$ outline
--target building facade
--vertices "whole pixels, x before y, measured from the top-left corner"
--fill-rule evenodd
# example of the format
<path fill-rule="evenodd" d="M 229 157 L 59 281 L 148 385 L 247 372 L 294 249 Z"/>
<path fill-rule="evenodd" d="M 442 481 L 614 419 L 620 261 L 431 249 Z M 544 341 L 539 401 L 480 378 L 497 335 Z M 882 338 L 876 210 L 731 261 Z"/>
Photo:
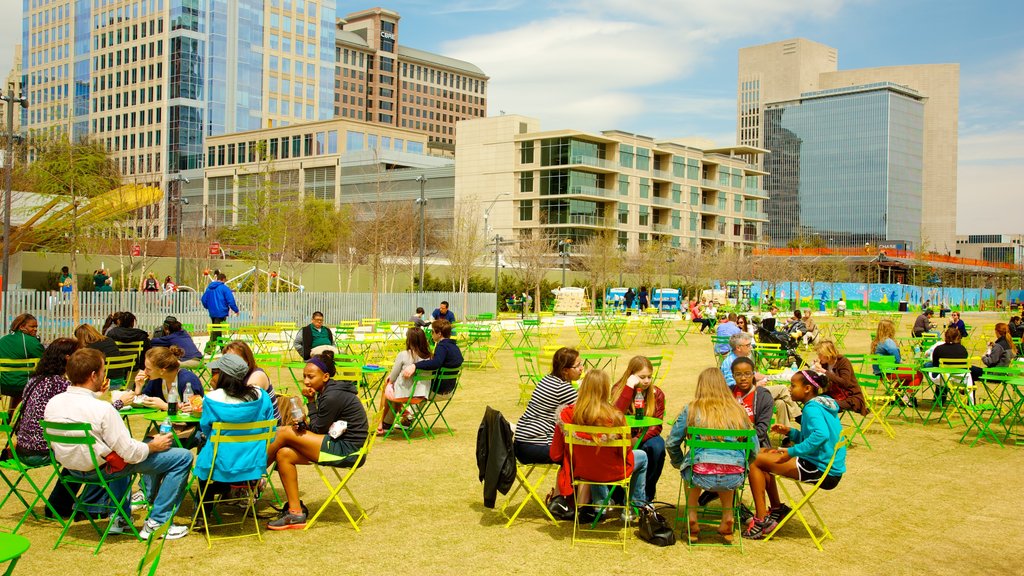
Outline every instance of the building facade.
<path fill-rule="evenodd" d="M 450 151 L 454 147 L 456 122 L 466 119 L 485 117 L 488 77 L 474 64 L 400 45 L 400 17 L 398 13 L 380 8 L 351 13 L 338 21 L 334 102 L 334 115 L 342 117 L 419 131 L 427 135 L 430 147 Z"/>
<path fill-rule="evenodd" d="M 190 200 L 184 208 L 183 225 L 187 233 L 213 236 L 219 229 L 237 225 L 246 203 L 246 196 L 269 180 L 280 201 L 300 204 L 308 199 L 327 200 L 336 206 L 351 205 L 357 218 L 363 208 L 378 202 L 406 203 L 411 226 L 420 214 L 412 205 L 422 190 L 427 200 L 425 216 L 450 229 L 454 200 L 454 162 L 451 158 L 428 154 L 428 137 L 423 133 L 354 120 L 334 119 L 207 138 L 206 146 L 206 166 L 203 177 L 183 185 L 183 195 Z"/>
<path fill-rule="evenodd" d="M 765 172 L 746 160 L 764 152 L 756 147 L 742 146 L 702 150 L 671 141 L 662 141 L 621 131 L 606 131 L 598 134 L 569 130 L 541 131 L 538 119 L 510 115 L 459 122 L 456 149 L 456 212 L 462 203 L 475 204 L 487 220 L 488 235 L 518 238 L 539 233 L 554 241 L 568 239 L 578 243 L 606 230 L 615 233 L 620 249 L 636 250 L 651 242 L 663 242 L 677 249 L 710 251 L 726 248 L 748 251 L 763 244 L 763 227 L 767 219 L 761 203 L 767 198 L 761 186 Z"/>
<path fill-rule="evenodd" d="M 1024 265 L 1024 235 L 1018 234 L 1009 235 L 992 234 L 988 235 L 961 235 L 957 237 L 956 256 L 967 258 L 1007 264 Z"/>
<path fill-rule="evenodd" d="M 959 71 L 957 63 L 838 70 L 838 50 L 803 38 L 740 49 L 737 94 L 737 142 L 767 149 L 763 165 L 770 174 L 764 187 L 769 191 L 768 213 L 788 217 L 784 224 L 772 225 L 771 244 L 782 247 L 797 237 L 820 235 L 834 247 L 850 247 L 867 242 L 906 242 L 913 248 L 950 254 L 955 247 Z M 850 182 L 864 181 L 857 165 L 846 158 L 833 168 L 827 164 L 839 160 L 836 149 L 813 152 L 811 142 L 794 141 L 777 126 L 779 118 L 815 112 L 845 124 L 832 126 L 835 132 L 854 138 L 875 150 L 896 147 L 897 155 L 885 171 L 897 180 L 878 181 L 871 191 L 877 209 L 880 193 L 893 198 L 886 201 L 884 234 L 876 224 L 869 233 L 864 226 L 840 226 L 849 216 L 842 207 L 858 202 L 864 187 L 847 188 Z M 906 148 L 914 143 L 881 140 L 882 135 L 909 134 L 910 129 L 920 133 L 912 138 L 921 142 L 920 193 L 901 198 L 912 191 L 916 168 L 905 165 Z M 879 133 L 879 101 L 886 99 L 903 120 L 886 119 L 890 129 Z M 906 97 L 921 103 L 922 128 L 901 124 L 905 120 L 915 125 L 917 113 L 906 110 Z M 830 187 L 810 187 L 824 171 L 833 171 Z M 832 207 L 824 218 L 820 209 L 804 210 L 803 202 Z M 835 146 L 838 139 L 818 138 L 816 145 Z M 799 167 L 792 156 L 797 145 L 800 149 Z M 829 201 L 838 196 L 854 196 L 842 202 Z M 767 168 L 772 163 L 779 164 L 779 173 Z M 791 113 L 795 102 L 804 112 Z M 818 155 L 818 163 L 810 162 L 811 155 Z M 883 91 L 873 90 L 881 85 L 888 86 Z"/>
<path fill-rule="evenodd" d="M 804 93 L 799 101 L 767 105 L 763 115 L 764 146 L 773 152 L 765 158 L 768 224 L 767 235 L 774 245 L 793 245 L 857 246 L 885 241 L 919 246 L 922 223 L 922 196 L 923 100 L 916 92 L 891 83 Z"/>
<path fill-rule="evenodd" d="M 163 205 L 145 209 L 158 237 L 176 225 L 177 211 L 165 208 L 176 205 L 175 176 L 201 177 L 205 156 L 205 137 L 278 125 L 332 118 L 335 35 L 335 0 L 80 0 L 73 2 L 29 0 L 24 3 L 22 59 L 25 89 L 30 102 L 25 118 L 30 133 L 69 132 L 75 138 L 90 135 L 103 141 L 119 164 L 125 181 L 156 186 L 170 192 Z"/>

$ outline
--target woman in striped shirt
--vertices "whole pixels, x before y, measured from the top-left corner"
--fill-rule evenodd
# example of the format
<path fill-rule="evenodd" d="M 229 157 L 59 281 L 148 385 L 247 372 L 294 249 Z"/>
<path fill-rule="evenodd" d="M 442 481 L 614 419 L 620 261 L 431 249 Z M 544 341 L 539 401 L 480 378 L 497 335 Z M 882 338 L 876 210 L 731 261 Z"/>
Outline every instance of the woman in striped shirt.
<path fill-rule="evenodd" d="M 518 421 L 515 433 L 514 450 L 517 460 L 524 464 L 542 464 L 553 463 L 549 455 L 559 407 L 576 403 L 577 393 L 571 382 L 580 378 L 583 366 L 576 349 L 562 347 L 553 354 L 551 372 L 539 381 L 523 415 Z"/>

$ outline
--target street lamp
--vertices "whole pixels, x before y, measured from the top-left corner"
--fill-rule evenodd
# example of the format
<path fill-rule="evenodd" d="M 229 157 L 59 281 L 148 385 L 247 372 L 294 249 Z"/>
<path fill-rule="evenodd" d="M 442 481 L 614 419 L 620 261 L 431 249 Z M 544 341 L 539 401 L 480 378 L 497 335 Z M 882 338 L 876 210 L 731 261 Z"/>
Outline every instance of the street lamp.
<path fill-rule="evenodd" d="M 569 246 L 573 243 L 571 239 L 566 238 L 558 241 L 557 245 L 559 249 L 559 255 L 562 260 L 562 287 L 566 287 L 566 275 L 567 259 L 569 255 Z"/>
<path fill-rule="evenodd" d="M 501 243 L 503 239 L 500 235 L 494 235 L 494 251 L 495 255 L 494 268 L 494 289 L 497 297 L 498 293 L 499 269 L 499 249 Z"/>
<path fill-rule="evenodd" d="M 189 179 L 179 173 L 170 181 L 177 182 L 177 195 L 172 202 L 177 203 L 176 249 L 175 283 L 181 285 L 181 246 L 182 224 L 182 212 L 181 205 L 189 205 L 189 200 L 182 197 L 181 185 L 190 183 Z"/>
<path fill-rule="evenodd" d="M 7 94 L 0 96 L 0 101 L 7 102 L 7 121 L 6 178 L 4 193 L 4 217 L 3 221 L 4 229 L 2 259 L 2 291 L 6 293 L 9 284 L 8 280 L 9 272 L 11 228 L 10 218 L 11 214 L 11 207 L 14 143 L 16 136 L 13 132 L 13 123 L 14 105 L 19 104 L 23 108 L 28 109 L 28 98 L 24 96 L 15 97 L 13 85 L 9 84 Z"/>
<path fill-rule="evenodd" d="M 483 215 L 485 227 L 485 237 L 489 236 L 490 232 L 489 219 L 489 213 L 493 208 L 496 202 L 502 197 L 511 195 L 507 192 L 502 192 L 496 196 L 492 200 L 488 206 L 485 210 Z"/>
<path fill-rule="evenodd" d="M 425 242 L 425 207 L 427 200 L 425 197 L 425 184 L 427 180 L 426 176 L 422 174 L 415 179 L 420 185 L 420 196 L 415 202 L 420 208 L 420 235 L 419 258 L 419 293 L 423 294 L 424 286 L 424 264 Z"/>

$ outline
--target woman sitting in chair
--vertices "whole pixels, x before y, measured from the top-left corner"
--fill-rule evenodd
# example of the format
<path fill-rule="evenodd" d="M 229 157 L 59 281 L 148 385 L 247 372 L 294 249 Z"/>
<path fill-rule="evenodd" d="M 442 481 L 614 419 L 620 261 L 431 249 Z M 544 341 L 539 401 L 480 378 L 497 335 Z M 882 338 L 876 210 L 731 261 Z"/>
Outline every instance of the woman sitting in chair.
<path fill-rule="evenodd" d="M 600 448 L 600 439 L 586 437 L 597 446 L 586 445 L 575 447 L 572 461 L 561 424 L 566 423 L 582 426 L 623 427 L 627 425 L 622 410 L 608 402 L 611 385 L 610 376 L 604 371 L 596 370 L 587 373 L 580 386 L 576 403 L 562 410 L 550 450 L 551 461 L 563 462 L 558 475 L 558 488 L 561 495 L 566 496 L 573 495 L 573 478 L 597 482 L 613 482 L 622 480 L 631 474 L 631 506 L 641 506 L 647 503 L 645 486 L 647 462 L 647 454 L 641 450 L 628 451 L 624 469 L 621 451 L 617 448 Z M 600 506 L 608 500 L 608 487 L 594 484 L 590 486 L 590 494 L 585 494 L 582 489 L 577 501 L 577 508 L 589 500 Z M 621 397 L 628 403 L 632 398 L 639 379 L 632 375 L 627 382 Z"/>
<path fill-rule="evenodd" d="M 249 368 L 244 359 L 237 355 L 225 354 L 208 366 L 213 374 L 211 384 L 214 389 L 205 397 L 200 425 L 204 437 L 209 438 L 213 432 L 213 424 L 217 422 L 244 423 L 275 420 L 270 395 L 259 388 L 247 385 L 245 381 Z M 208 493 L 226 493 L 231 483 L 259 480 L 266 471 L 266 453 L 262 445 L 255 443 L 227 443 L 218 448 L 216 470 L 212 470 L 214 444 L 207 442 L 197 456 L 193 474 L 202 484 L 212 479 L 215 485 L 205 489 L 204 495 Z M 268 431 L 264 429 L 251 432 L 253 433 Z M 205 500 L 212 501 L 212 495 Z"/>
<path fill-rule="evenodd" d="M 386 381 L 384 393 L 381 402 L 381 408 L 386 408 L 382 422 L 376 432 L 378 436 L 383 436 L 393 424 L 396 412 L 412 397 L 412 404 L 418 404 L 428 397 L 430 390 L 430 381 L 425 379 L 415 383 L 412 378 L 405 378 L 402 374 L 403 369 L 409 366 L 414 366 L 416 362 L 431 358 L 432 354 L 428 346 L 425 334 L 419 326 L 407 328 L 405 349 L 396 356 L 393 367 Z M 408 427 L 412 424 L 413 414 L 408 411 L 401 418 L 401 424 Z"/>
<path fill-rule="evenodd" d="M 282 425 L 282 421 L 278 405 L 277 395 L 266 371 L 257 366 L 254 353 L 246 342 L 240 340 L 236 340 L 228 343 L 223 349 L 223 355 L 235 355 L 243 359 L 248 368 L 244 381 L 248 386 L 259 388 L 266 392 L 270 399 L 275 419 Z"/>
<path fill-rule="evenodd" d="M 309 423 L 302 422 L 278 428 L 276 438 L 268 448 L 267 464 L 275 462 L 288 502 L 278 518 L 268 523 L 268 529 L 275 530 L 301 529 L 305 528 L 308 512 L 299 497 L 297 466 L 313 463 L 329 466 L 351 467 L 357 458 L 355 454 L 365 442 L 369 426 L 366 414 L 358 395 L 356 382 L 332 380 L 336 373 L 333 351 L 326 351 L 310 358 L 303 369 L 303 395 L 308 401 Z"/>

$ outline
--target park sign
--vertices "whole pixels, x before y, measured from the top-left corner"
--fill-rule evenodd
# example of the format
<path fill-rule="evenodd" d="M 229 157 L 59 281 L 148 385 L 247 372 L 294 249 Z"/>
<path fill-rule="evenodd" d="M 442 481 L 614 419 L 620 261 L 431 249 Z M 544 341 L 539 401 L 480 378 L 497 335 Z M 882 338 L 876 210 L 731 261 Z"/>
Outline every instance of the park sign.
<path fill-rule="evenodd" d="M 217 242 L 211 242 L 209 246 L 209 256 L 221 256 L 221 245 Z"/>
<path fill-rule="evenodd" d="M 137 257 L 141 256 L 142 252 L 141 247 L 139 244 L 134 244 L 131 249 L 131 256 L 133 257 Z"/>

